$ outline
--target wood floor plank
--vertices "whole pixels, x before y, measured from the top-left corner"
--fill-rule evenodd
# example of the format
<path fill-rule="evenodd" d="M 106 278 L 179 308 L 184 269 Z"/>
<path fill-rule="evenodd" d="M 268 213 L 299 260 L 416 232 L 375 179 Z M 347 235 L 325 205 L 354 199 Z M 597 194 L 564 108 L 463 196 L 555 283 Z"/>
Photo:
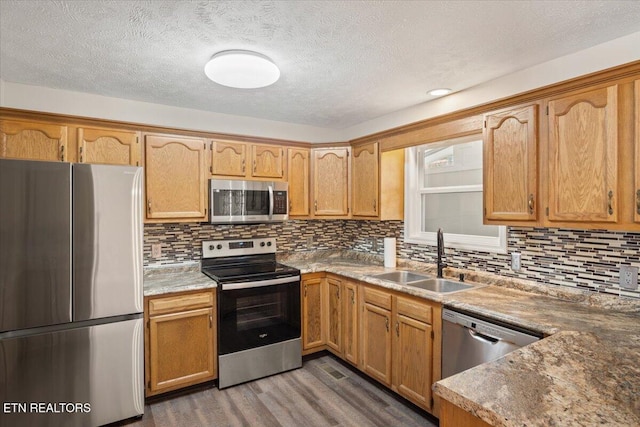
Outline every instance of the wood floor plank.
<path fill-rule="evenodd" d="M 161 400 L 154 400 L 145 406 L 145 413 L 142 419 L 123 422 L 115 425 L 131 427 L 176 427 L 191 426 L 240 427 L 387 427 L 391 426 L 414 427 L 437 427 L 437 420 L 399 397 L 377 383 L 362 376 L 352 367 L 327 354 L 317 358 L 305 360 L 302 368 L 221 390 L 214 387 L 199 389 L 180 395 L 169 396 Z"/>

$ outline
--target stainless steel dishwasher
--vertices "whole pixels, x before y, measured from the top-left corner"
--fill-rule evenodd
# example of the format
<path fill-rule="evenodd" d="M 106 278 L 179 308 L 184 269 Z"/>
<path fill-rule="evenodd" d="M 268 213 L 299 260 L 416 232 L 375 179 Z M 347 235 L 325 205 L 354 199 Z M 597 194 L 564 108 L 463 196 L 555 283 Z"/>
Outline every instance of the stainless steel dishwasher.
<path fill-rule="evenodd" d="M 443 323 L 442 342 L 442 378 L 448 377 L 483 363 L 495 360 L 519 348 L 541 339 L 542 335 L 535 332 L 486 320 L 445 308 L 442 313 Z"/>

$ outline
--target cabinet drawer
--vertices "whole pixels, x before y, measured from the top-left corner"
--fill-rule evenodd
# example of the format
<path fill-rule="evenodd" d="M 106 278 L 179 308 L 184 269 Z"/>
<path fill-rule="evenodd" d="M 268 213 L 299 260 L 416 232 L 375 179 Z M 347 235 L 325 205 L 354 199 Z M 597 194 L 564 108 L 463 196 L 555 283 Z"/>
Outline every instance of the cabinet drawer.
<path fill-rule="evenodd" d="M 430 324 L 432 323 L 432 308 L 430 305 L 407 298 L 399 296 L 397 298 L 397 313 L 404 316 Z"/>
<path fill-rule="evenodd" d="M 391 310 L 391 302 L 392 298 L 391 294 L 386 292 L 375 289 L 368 287 L 364 287 L 364 301 L 373 305 L 390 310 Z"/>
<path fill-rule="evenodd" d="M 179 311 L 191 310 L 193 309 L 211 307 L 213 306 L 213 292 L 200 292 L 202 293 L 186 294 L 167 297 L 156 298 L 149 300 L 149 316 L 151 316 Z"/>

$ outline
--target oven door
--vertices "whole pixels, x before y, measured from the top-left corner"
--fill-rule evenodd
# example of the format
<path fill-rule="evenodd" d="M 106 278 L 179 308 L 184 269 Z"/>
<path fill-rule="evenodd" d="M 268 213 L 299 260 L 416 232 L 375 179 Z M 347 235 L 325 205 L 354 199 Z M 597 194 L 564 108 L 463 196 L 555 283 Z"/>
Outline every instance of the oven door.
<path fill-rule="evenodd" d="M 222 355 L 282 342 L 301 337 L 300 282 L 300 276 L 291 276 L 252 282 L 224 283 L 219 286 L 218 310 L 219 354 Z"/>

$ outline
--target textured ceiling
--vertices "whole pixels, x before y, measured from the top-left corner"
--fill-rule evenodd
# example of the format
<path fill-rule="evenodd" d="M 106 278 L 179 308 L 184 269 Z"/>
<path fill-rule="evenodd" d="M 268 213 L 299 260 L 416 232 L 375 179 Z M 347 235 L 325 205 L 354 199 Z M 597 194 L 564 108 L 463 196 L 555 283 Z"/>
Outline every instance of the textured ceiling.
<path fill-rule="evenodd" d="M 458 90 L 640 30 L 640 1 L 219 1 L 57 1 L 4 0 L 0 1 L 0 78 L 8 81 L 217 112 L 339 129 L 430 100 L 425 91 L 439 86 Z M 218 86 L 207 79 L 202 68 L 213 53 L 230 49 L 252 49 L 271 57 L 283 71 L 280 80 L 271 87 L 244 91 Z"/>

